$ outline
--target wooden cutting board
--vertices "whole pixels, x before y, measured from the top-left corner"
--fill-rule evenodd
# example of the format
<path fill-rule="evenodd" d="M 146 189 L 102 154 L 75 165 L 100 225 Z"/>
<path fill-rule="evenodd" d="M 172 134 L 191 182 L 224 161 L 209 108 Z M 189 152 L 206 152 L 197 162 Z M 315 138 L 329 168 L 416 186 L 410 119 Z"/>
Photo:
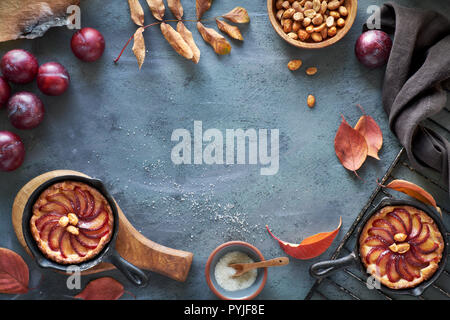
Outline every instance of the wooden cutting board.
<path fill-rule="evenodd" d="M 131 224 L 125 216 L 123 212 L 116 203 L 119 216 L 119 230 L 116 243 L 116 249 L 123 258 L 140 268 L 156 272 L 176 280 L 184 282 L 188 275 L 193 257 L 193 253 L 165 247 L 150 240 L 137 231 Z M 22 219 L 24 208 L 29 198 L 36 188 L 48 180 L 55 177 L 66 175 L 76 175 L 88 177 L 87 175 L 76 171 L 64 170 L 56 170 L 41 175 L 28 182 L 18 193 L 14 201 L 12 211 L 12 221 L 14 229 L 19 241 L 28 253 L 31 255 L 24 238 L 22 227 Z M 101 263 L 93 268 L 85 271 L 81 274 L 91 274 L 111 270 L 115 268 L 112 264 L 106 263 Z"/>

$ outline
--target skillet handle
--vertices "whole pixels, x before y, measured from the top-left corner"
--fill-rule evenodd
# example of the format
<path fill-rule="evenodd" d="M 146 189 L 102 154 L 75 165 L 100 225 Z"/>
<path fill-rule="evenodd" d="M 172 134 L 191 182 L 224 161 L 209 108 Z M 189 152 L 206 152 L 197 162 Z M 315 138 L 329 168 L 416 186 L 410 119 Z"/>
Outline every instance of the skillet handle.
<path fill-rule="evenodd" d="M 357 260 L 356 254 L 352 252 L 348 255 L 344 257 L 334 260 L 321 261 L 312 265 L 309 270 L 311 275 L 312 276 L 319 279 L 323 278 L 327 276 L 344 267 L 349 266 L 356 262 Z"/>
<path fill-rule="evenodd" d="M 135 285 L 139 287 L 143 287 L 147 286 L 148 282 L 148 278 L 146 274 L 140 269 L 126 260 L 122 257 L 120 255 L 116 250 L 112 250 L 112 251 L 107 260 L 111 263 L 125 275 L 129 281 L 130 281 Z"/>

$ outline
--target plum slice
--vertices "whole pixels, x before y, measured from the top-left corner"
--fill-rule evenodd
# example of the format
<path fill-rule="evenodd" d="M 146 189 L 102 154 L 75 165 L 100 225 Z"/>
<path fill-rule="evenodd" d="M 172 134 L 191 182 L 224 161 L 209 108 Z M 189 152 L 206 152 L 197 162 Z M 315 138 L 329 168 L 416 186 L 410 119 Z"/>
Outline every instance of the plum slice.
<path fill-rule="evenodd" d="M 60 249 L 61 238 L 65 232 L 65 228 L 62 227 L 58 225 L 60 224 L 55 224 L 52 228 L 49 234 L 48 239 L 48 243 L 50 248 L 54 251 L 59 251 Z"/>
<path fill-rule="evenodd" d="M 70 242 L 73 249 L 80 257 L 85 257 L 88 252 L 88 250 L 77 240 L 75 236 L 71 234 L 70 237 Z"/>
<path fill-rule="evenodd" d="M 435 242 L 431 239 L 429 238 L 424 242 L 417 246 L 416 247 L 419 252 L 423 254 L 429 254 L 433 252 L 439 248 L 439 244 Z"/>
<path fill-rule="evenodd" d="M 80 234 L 76 236 L 76 240 L 83 246 L 86 248 L 91 249 L 96 249 L 100 241 L 100 239 L 95 239 L 89 238 L 80 233 Z"/>
<path fill-rule="evenodd" d="M 38 231 L 40 231 L 44 225 L 48 222 L 58 222 L 59 220 L 63 215 L 56 213 L 48 213 L 44 215 L 35 220 L 35 225 Z"/>
<path fill-rule="evenodd" d="M 41 229 L 39 233 L 39 237 L 44 241 L 48 242 L 49 236 L 49 234 L 56 222 L 54 221 L 47 221 L 41 225 Z"/>
<path fill-rule="evenodd" d="M 71 234 L 69 232 L 65 231 L 64 232 L 60 241 L 60 249 L 62 257 L 66 258 L 71 255 L 75 254 L 75 252 L 72 246 L 70 239 Z"/>
<path fill-rule="evenodd" d="M 414 214 L 411 220 L 412 220 L 412 226 L 411 231 L 408 237 L 408 240 L 415 238 L 421 233 L 423 225 L 420 216 Z"/>
<path fill-rule="evenodd" d="M 97 230 L 81 230 L 80 232 L 84 234 L 86 237 L 95 239 L 100 238 L 106 235 L 110 232 L 110 228 L 108 224 L 105 224 L 103 227 Z"/>
<path fill-rule="evenodd" d="M 386 274 L 387 272 L 387 265 L 390 260 L 390 258 L 392 254 L 389 250 L 386 250 L 382 252 L 377 259 L 376 263 L 377 267 L 377 271 L 380 276 L 382 276 Z"/>
<path fill-rule="evenodd" d="M 391 234 L 395 234 L 396 232 L 395 228 L 386 220 L 384 219 L 378 219 L 374 221 L 373 224 L 374 227 L 378 227 L 383 228 L 389 231 Z"/>
<path fill-rule="evenodd" d="M 384 239 L 385 243 L 388 245 L 392 244 L 394 241 L 394 239 L 391 233 L 386 230 L 387 229 L 377 227 L 373 227 L 369 229 L 368 233 L 372 236 L 378 236 Z"/>
<path fill-rule="evenodd" d="M 375 263 L 382 252 L 386 250 L 385 249 L 384 247 L 372 247 L 367 254 L 365 259 L 366 259 L 367 264 L 370 264 Z"/>
<path fill-rule="evenodd" d="M 397 257 L 396 266 L 396 271 L 401 277 L 402 278 L 408 281 L 412 281 L 414 278 L 413 274 L 410 273 L 405 261 L 405 259 L 403 255 L 401 255 Z"/>
<path fill-rule="evenodd" d="M 375 247 L 380 247 L 389 246 L 389 242 L 380 236 L 376 235 L 372 236 L 370 236 L 366 238 L 365 243 L 370 246 Z"/>
<path fill-rule="evenodd" d="M 63 204 L 57 201 L 50 201 L 44 204 L 39 207 L 39 210 L 43 212 L 55 212 L 63 215 L 67 213 L 68 211 L 67 207 Z"/>
<path fill-rule="evenodd" d="M 101 229 L 102 227 L 108 223 L 109 219 L 108 213 L 106 211 L 102 211 L 95 219 L 88 221 L 81 220 L 79 221 L 77 226 L 81 229 L 89 230 L 94 231 Z"/>
<path fill-rule="evenodd" d="M 387 263 L 387 273 L 388 279 L 392 282 L 398 282 L 401 278 L 400 274 L 397 272 L 397 268 L 396 266 L 398 262 L 398 255 L 394 254 L 393 253 L 390 257 L 389 261 Z"/>
<path fill-rule="evenodd" d="M 424 265 L 424 267 L 428 266 L 430 261 L 434 260 L 432 259 L 428 259 L 413 246 L 411 246 L 410 251 L 413 257 L 418 261 Z"/>
<path fill-rule="evenodd" d="M 85 216 L 87 217 L 91 216 L 94 212 L 95 206 L 95 201 L 93 195 L 88 191 L 84 191 L 87 197 L 87 207 Z"/>
<path fill-rule="evenodd" d="M 387 219 L 395 229 L 395 233 L 402 233 L 407 234 L 407 229 L 403 222 L 403 220 L 394 212 L 389 212 L 386 217 Z"/>
<path fill-rule="evenodd" d="M 81 217 L 85 215 L 86 213 L 87 206 L 88 200 L 86 195 L 79 187 L 75 187 L 75 194 L 80 204 L 80 209 L 79 214 Z"/>
<path fill-rule="evenodd" d="M 430 234 L 430 230 L 428 225 L 423 225 L 421 231 L 419 235 L 415 237 L 408 241 L 410 244 L 415 245 L 419 245 L 423 243 L 429 238 Z"/>
<path fill-rule="evenodd" d="M 74 190 L 64 189 L 63 192 L 64 195 L 70 200 L 72 204 L 72 208 L 74 213 L 79 214 L 80 212 L 80 203 L 78 198 L 76 195 Z"/>
<path fill-rule="evenodd" d="M 72 205 L 70 199 L 65 196 L 64 194 L 60 193 L 56 193 L 46 197 L 46 199 L 50 202 L 56 202 L 54 203 L 62 204 L 65 208 L 67 212 L 73 211 L 72 210 Z"/>
<path fill-rule="evenodd" d="M 411 231 L 412 227 L 412 221 L 410 213 L 407 210 L 403 209 L 395 209 L 394 212 L 403 222 L 403 223 L 406 228 L 407 233 L 408 235 Z"/>

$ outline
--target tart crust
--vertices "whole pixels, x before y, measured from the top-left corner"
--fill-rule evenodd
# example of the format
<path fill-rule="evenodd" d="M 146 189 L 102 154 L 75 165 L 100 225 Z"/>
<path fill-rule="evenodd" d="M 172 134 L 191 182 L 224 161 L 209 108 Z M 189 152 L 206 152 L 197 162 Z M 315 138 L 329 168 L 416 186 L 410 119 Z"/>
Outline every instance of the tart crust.
<path fill-rule="evenodd" d="M 112 237 L 114 225 L 114 218 L 111 207 L 105 197 L 96 189 L 82 182 L 68 181 L 64 181 L 52 185 L 43 191 L 33 206 L 33 214 L 30 220 L 30 227 L 32 235 L 42 253 L 49 259 L 61 264 L 76 264 L 87 261 L 97 256 L 108 243 Z M 86 248 L 82 246 L 83 250 L 81 256 L 73 247 L 73 242 L 69 242 L 72 248 L 66 246 L 68 252 L 63 254 L 61 248 L 62 244 L 61 240 L 65 232 L 69 232 L 67 228 L 63 231 L 59 241 L 60 248 L 57 250 L 52 249 L 49 243 L 49 238 L 45 239 L 41 238 L 41 233 L 36 224 L 39 218 L 49 214 L 55 215 L 55 219 L 57 219 L 61 216 L 67 216 L 74 213 L 79 221 L 74 226 L 80 233 L 84 232 L 88 233 L 93 231 L 88 229 L 82 228 L 91 225 L 101 214 L 105 221 L 102 225 L 102 233 L 97 235 L 94 244 Z M 81 202 L 87 200 L 81 195 L 89 195 L 88 200 L 93 200 L 94 206 L 92 212 L 96 213 L 100 212 L 96 218 L 88 217 L 83 215 L 83 211 L 88 206 L 87 202 L 80 204 L 71 198 L 72 202 L 68 201 L 71 205 L 60 206 L 49 200 L 53 196 L 63 194 L 61 193 L 80 196 Z M 48 222 L 53 225 L 48 227 L 57 228 L 64 228 L 59 224 L 59 220 Z M 50 204 L 57 210 L 44 210 L 44 206 Z M 74 237 L 69 241 L 76 241 L 77 236 L 70 233 L 65 237 Z M 83 192 L 80 195 L 79 191 Z"/>
<path fill-rule="evenodd" d="M 439 263 L 442 257 L 442 253 L 444 249 L 444 241 L 442 235 L 433 219 L 423 211 L 411 206 L 386 206 L 381 209 L 368 220 L 363 229 L 359 241 L 359 252 L 361 261 L 366 268 L 367 272 L 371 274 L 384 285 L 392 289 L 402 289 L 415 287 L 432 276 L 439 267 Z M 376 263 L 368 263 L 366 260 L 366 256 L 373 247 L 364 242 L 369 236 L 369 229 L 373 227 L 374 220 L 385 219 L 388 214 L 396 210 L 397 209 L 405 209 L 411 216 L 416 215 L 421 218 L 422 226 L 428 225 L 430 232 L 429 239 L 431 239 L 438 244 L 438 248 L 434 251 L 428 254 L 422 255 L 428 260 L 430 260 L 428 266 L 422 268 L 418 267 L 420 273 L 420 277 L 414 277 L 412 281 L 409 281 L 401 277 L 398 281 L 392 282 L 386 274 L 380 274 L 377 267 Z M 395 254 L 400 255 L 400 253 Z"/>

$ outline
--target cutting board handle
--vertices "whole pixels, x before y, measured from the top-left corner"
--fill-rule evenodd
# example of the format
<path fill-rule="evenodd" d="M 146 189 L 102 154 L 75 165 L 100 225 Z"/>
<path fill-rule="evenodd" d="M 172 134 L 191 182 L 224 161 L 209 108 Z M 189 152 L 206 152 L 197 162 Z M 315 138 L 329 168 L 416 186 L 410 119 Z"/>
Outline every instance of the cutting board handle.
<path fill-rule="evenodd" d="M 123 258 L 139 268 L 156 272 L 178 281 L 184 282 L 188 276 L 192 261 L 194 255 L 190 252 L 169 248 L 152 241 L 137 231 L 131 224 L 125 216 L 123 212 L 116 203 L 119 216 L 119 230 L 116 243 L 116 250 Z M 35 189 L 48 180 L 59 176 L 68 175 L 78 175 L 88 177 L 87 175 L 76 171 L 66 170 L 57 170 L 42 174 L 28 182 L 18 193 L 14 201 L 12 212 L 12 221 L 15 232 L 19 241 L 27 252 L 31 254 L 27 246 L 23 235 L 22 226 L 22 218 L 24 209 L 28 199 Z M 101 272 L 114 269 L 113 265 L 109 263 L 102 263 L 97 266 L 83 272 L 82 274 L 89 274 Z"/>

